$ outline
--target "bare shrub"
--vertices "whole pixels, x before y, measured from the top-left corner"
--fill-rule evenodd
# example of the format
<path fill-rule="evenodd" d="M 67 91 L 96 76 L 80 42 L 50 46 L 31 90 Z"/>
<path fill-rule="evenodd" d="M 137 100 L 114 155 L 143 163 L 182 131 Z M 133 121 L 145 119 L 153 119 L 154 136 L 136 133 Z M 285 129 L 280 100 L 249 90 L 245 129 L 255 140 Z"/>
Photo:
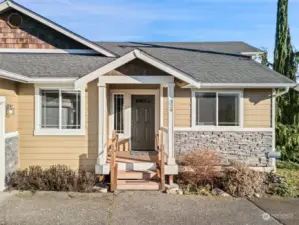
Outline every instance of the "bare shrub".
<path fill-rule="evenodd" d="M 220 164 L 220 160 L 218 152 L 213 150 L 195 150 L 184 157 L 181 162 L 187 169 L 187 171 L 180 173 L 180 177 L 182 181 L 185 185 L 190 185 L 194 187 L 204 186 L 209 185 L 213 185 L 217 178 L 217 174 L 218 172 L 216 168 Z"/>
<path fill-rule="evenodd" d="M 265 193 L 266 189 L 266 177 L 265 173 L 253 170 L 244 164 L 239 163 L 237 162 L 233 162 L 230 168 L 226 168 L 224 171 L 225 175 L 223 179 L 223 184 L 225 191 L 226 191 L 231 195 L 235 197 L 251 197 L 255 195 L 256 194 L 262 195 Z"/>
<path fill-rule="evenodd" d="M 47 169 L 43 169 L 39 166 L 32 166 L 27 169 L 18 170 L 10 174 L 7 185 L 11 189 L 36 191 L 40 190 L 47 191 L 71 191 L 86 192 L 90 192 L 95 183 L 95 178 L 94 174 L 90 173 L 85 170 L 75 171 L 66 166 L 62 165 L 55 165 Z"/>

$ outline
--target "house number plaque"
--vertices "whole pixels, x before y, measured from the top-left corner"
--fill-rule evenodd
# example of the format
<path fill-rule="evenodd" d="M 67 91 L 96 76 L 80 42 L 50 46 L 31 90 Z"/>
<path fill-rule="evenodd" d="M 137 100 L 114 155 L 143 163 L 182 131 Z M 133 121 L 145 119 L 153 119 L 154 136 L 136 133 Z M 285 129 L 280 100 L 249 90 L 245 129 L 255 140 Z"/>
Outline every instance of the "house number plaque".
<path fill-rule="evenodd" d="M 169 108 L 170 112 L 173 112 L 173 99 L 169 100 Z"/>

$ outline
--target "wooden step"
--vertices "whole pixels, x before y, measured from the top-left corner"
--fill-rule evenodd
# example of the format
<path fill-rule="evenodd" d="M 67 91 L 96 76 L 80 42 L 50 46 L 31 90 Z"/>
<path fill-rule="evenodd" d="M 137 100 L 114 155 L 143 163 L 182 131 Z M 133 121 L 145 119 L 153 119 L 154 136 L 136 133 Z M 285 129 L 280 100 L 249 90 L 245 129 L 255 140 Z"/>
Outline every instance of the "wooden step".
<path fill-rule="evenodd" d="M 156 176 L 156 172 L 152 171 L 129 171 L 119 170 L 118 173 L 117 178 L 121 180 L 150 180 L 152 179 Z"/>
<path fill-rule="evenodd" d="M 153 181 L 143 180 L 118 180 L 117 183 L 117 189 L 120 190 L 159 190 L 159 183 Z"/>

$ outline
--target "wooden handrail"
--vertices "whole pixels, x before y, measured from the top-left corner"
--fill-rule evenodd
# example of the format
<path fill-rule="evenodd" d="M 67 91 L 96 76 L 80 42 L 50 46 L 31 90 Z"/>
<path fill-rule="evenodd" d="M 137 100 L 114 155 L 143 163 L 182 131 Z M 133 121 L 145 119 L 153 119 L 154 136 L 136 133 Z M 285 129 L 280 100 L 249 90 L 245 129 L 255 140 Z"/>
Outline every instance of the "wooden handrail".
<path fill-rule="evenodd" d="M 157 135 L 158 143 L 157 149 L 158 153 L 157 163 L 157 176 L 159 180 L 160 184 L 160 190 L 163 191 L 165 190 L 165 159 L 164 157 L 165 155 L 163 143 L 163 134 L 162 130 L 159 130 L 159 134 Z"/>
<path fill-rule="evenodd" d="M 111 169 L 110 178 L 110 191 L 113 192 L 117 189 L 117 179 L 118 169 L 118 165 L 116 162 L 116 153 L 119 149 L 118 140 L 118 136 L 115 131 L 113 131 L 112 136 L 112 141 L 111 148 L 110 150 L 111 154 L 110 171 Z"/>

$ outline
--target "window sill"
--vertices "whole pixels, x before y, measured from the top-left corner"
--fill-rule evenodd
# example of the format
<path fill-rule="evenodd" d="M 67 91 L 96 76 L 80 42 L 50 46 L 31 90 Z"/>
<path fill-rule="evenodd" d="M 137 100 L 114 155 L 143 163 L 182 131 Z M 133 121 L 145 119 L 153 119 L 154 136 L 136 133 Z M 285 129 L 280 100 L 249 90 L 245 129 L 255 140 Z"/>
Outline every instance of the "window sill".
<path fill-rule="evenodd" d="M 273 128 L 247 128 L 238 126 L 234 127 L 233 126 L 227 127 L 220 127 L 202 126 L 196 126 L 192 127 L 175 127 L 174 130 L 177 131 L 221 131 L 257 131 L 264 132 L 268 131 L 272 132 L 273 130 Z"/>
<path fill-rule="evenodd" d="M 86 134 L 85 130 L 82 129 L 78 130 L 55 130 L 57 129 L 51 130 L 43 129 L 39 129 L 34 131 L 34 136 L 85 136 Z"/>

